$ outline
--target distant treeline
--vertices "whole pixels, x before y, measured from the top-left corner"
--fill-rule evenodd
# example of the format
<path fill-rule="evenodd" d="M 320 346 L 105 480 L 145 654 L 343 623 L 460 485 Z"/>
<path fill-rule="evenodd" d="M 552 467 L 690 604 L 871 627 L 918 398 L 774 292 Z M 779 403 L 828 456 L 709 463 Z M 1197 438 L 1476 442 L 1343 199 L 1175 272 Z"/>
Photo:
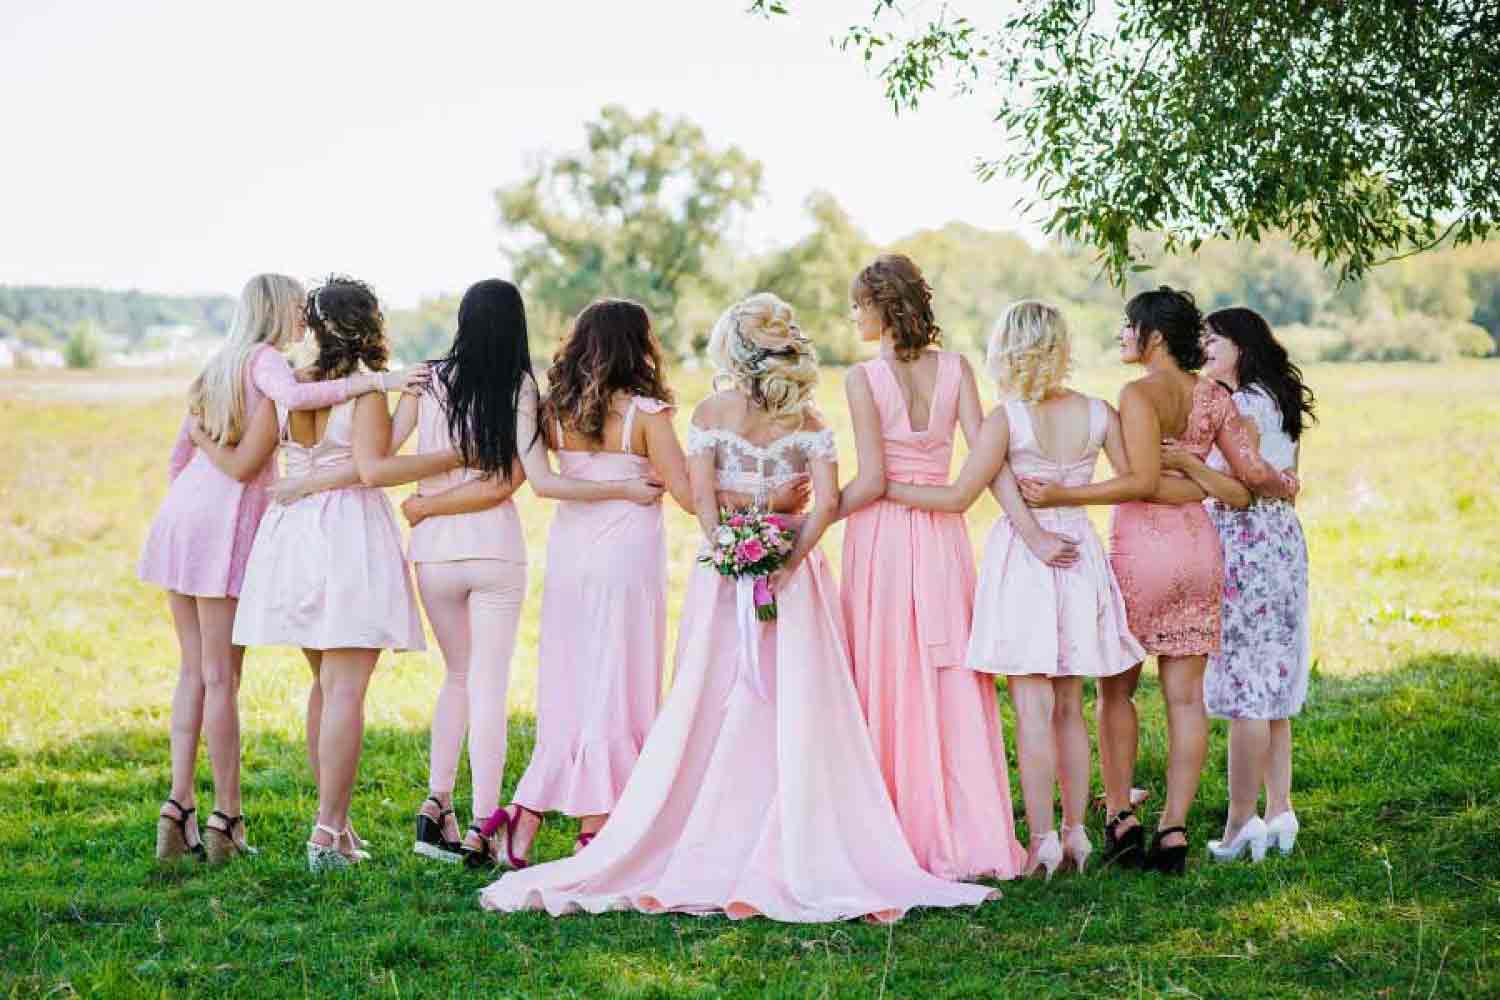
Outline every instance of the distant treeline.
<path fill-rule="evenodd" d="M 1433 251 L 1379 267 L 1361 284 L 1339 286 L 1334 274 L 1277 237 L 1258 243 L 1209 243 L 1194 257 L 1156 259 L 1154 270 L 1140 273 L 1127 293 L 1164 283 L 1191 290 L 1205 310 L 1245 304 L 1263 313 L 1302 360 L 1428 360 L 1500 354 L 1500 243 Z M 705 263 L 718 289 L 772 290 L 791 302 L 826 362 L 845 363 L 864 356 L 849 320 L 848 284 L 855 271 L 883 248 L 907 252 L 923 267 L 935 290 L 935 311 L 949 347 L 982 352 L 990 326 L 1008 303 L 1019 298 L 1041 298 L 1063 306 L 1073 328 L 1081 364 L 1111 353 L 1125 297 L 1101 278 L 1090 251 L 1057 245 L 1035 248 L 1014 234 L 984 230 L 959 223 L 920 232 L 884 248 L 869 241 L 830 195 L 817 195 L 808 201 L 814 230 L 798 243 L 758 256 L 723 252 Z M 95 289 L 0 286 L 0 334 L 36 347 L 64 348 L 81 327 L 123 339 L 125 352 L 148 349 L 147 336 L 154 328 L 189 327 L 200 333 L 223 334 L 235 308 L 229 296 L 182 297 Z M 451 343 L 460 288 L 454 294 L 423 301 L 414 309 L 387 309 L 394 355 L 408 362 L 437 356 Z M 702 352 L 711 323 L 727 303 L 725 293 L 708 294 L 704 286 L 689 284 L 676 302 L 667 348 L 681 357 Z M 551 355 L 571 318 L 541 291 L 528 292 L 533 354 L 539 359 Z"/>
<path fill-rule="evenodd" d="M 234 310 L 234 299 L 224 296 L 170 296 L 137 291 L 114 291 L 91 288 L 0 285 L 0 337 L 12 337 L 33 348 L 61 348 L 80 326 L 89 326 L 94 333 L 121 338 L 129 350 L 143 346 L 152 330 L 187 327 L 201 333 L 225 333 Z"/>

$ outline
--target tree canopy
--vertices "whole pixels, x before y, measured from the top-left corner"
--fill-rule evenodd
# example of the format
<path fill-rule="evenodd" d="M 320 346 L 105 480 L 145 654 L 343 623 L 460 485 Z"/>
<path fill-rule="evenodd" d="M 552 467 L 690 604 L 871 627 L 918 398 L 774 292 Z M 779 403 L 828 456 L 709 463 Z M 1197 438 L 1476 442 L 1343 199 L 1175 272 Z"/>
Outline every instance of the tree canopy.
<path fill-rule="evenodd" d="M 1046 232 L 1093 246 L 1116 284 L 1142 263 L 1139 233 L 1158 236 L 1167 252 L 1198 249 L 1208 239 L 1249 239 L 1277 232 L 1346 279 L 1359 277 L 1375 264 L 1451 241 L 1456 246 L 1483 239 L 1500 217 L 1500 5 L 1493 0 L 1113 0 L 1037 0 L 997 5 L 975 18 L 946 3 L 908 19 L 895 0 L 874 0 L 869 20 L 849 27 L 840 44 L 876 67 L 895 110 L 910 110 L 943 84 L 988 97 L 1014 153 L 977 166 L 984 177 L 1002 170 L 1033 183 Z M 750 10 L 769 16 L 792 14 L 793 0 L 751 0 Z"/>
<path fill-rule="evenodd" d="M 597 297 L 630 297 L 647 306 L 657 318 L 659 336 L 670 346 L 680 339 L 675 320 L 678 298 L 694 283 L 713 283 L 706 264 L 719 246 L 735 212 L 749 207 L 760 193 L 761 165 L 736 147 L 714 148 L 696 124 L 654 112 L 638 117 L 617 106 L 607 106 L 586 128 L 585 149 L 541 160 L 529 178 L 496 193 L 502 222 L 514 240 L 509 249 L 516 280 L 534 304 L 569 318 Z"/>

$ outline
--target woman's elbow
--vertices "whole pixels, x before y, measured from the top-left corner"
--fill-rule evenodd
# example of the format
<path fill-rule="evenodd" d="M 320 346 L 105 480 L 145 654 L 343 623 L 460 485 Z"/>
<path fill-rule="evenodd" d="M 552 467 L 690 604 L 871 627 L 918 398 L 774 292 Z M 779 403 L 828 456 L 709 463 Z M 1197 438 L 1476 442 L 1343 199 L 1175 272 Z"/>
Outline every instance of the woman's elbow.
<path fill-rule="evenodd" d="M 364 462 L 356 460 L 355 469 L 360 485 L 366 487 L 379 487 L 387 485 L 377 464 L 373 462 Z"/>

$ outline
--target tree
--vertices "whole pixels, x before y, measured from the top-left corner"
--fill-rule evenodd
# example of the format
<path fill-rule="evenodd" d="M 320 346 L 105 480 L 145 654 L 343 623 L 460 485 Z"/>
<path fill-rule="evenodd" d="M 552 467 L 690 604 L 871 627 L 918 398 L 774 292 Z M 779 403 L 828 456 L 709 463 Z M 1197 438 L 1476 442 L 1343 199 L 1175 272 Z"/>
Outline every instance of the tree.
<path fill-rule="evenodd" d="M 1483 239 L 1500 217 L 1500 5 L 1493 0 L 1114 0 L 1027 0 L 984 26 L 944 5 L 913 25 L 904 22 L 896 0 L 874 0 L 871 19 L 848 29 L 841 42 L 877 69 L 895 110 L 911 109 L 947 79 L 964 92 L 987 91 L 998 104 L 995 117 L 1017 152 L 979 165 L 982 177 L 1004 170 L 1034 183 L 1046 231 L 1094 245 L 1112 281 L 1121 285 L 1139 258 L 1130 241 L 1136 233 L 1161 234 L 1167 251 L 1196 250 L 1208 239 L 1256 239 L 1277 231 L 1348 280 L 1391 257 Z M 787 14 L 791 0 L 752 0 L 750 9 L 765 15 Z"/>
<path fill-rule="evenodd" d="M 857 272 L 879 252 L 829 192 L 815 192 L 805 201 L 805 209 L 814 221 L 814 231 L 793 246 L 772 252 L 760 263 L 751 290 L 768 290 L 783 298 L 795 308 L 799 324 L 815 345 L 822 360 L 832 363 L 849 363 L 859 359 L 859 347 L 850 312 L 850 283 Z"/>
<path fill-rule="evenodd" d="M 102 348 L 90 322 L 79 322 L 74 325 L 69 334 L 63 350 L 64 362 L 68 368 L 79 369 L 92 369 L 99 365 L 102 355 Z"/>
<path fill-rule="evenodd" d="M 749 207 L 760 194 L 761 165 L 735 147 L 713 148 L 695 123 L 653 112 L 637 118 L 619 106 L 608 106 L 586 128 L 586 149 L 542 161 L 525 181 L 497 192 L 501 222 L 519 238 L 509 251 L 517 283 L 543 306 L 570 316 L 601 295 L 635 298 L 652 311 L 662 341 L 673 347 L 681 340 L 675 313 L 679 297 L 694 282 L 711 282 L 707 258 L 719 246 L 735 212 Z"/>

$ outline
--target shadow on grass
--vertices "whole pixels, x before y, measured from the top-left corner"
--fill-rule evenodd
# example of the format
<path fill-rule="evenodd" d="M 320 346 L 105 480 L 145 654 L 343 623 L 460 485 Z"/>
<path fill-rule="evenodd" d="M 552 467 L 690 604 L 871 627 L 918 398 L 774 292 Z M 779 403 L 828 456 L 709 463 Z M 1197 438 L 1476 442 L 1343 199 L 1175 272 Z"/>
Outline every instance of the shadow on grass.
<path fill-rule="evenodd" d="M 0 750 L 0 843 L 8 862 L 0 876 L 0 955 L 7 993 L 47 992 L 65 983 L 84 993 L 250 988 L 258 993 L 390 991 L 471 995 L 487 983 L 524 994 L 591 991 L 612 995 L 869 993 L 883 982 L 892 993 L 1079 995 L 1122 989 L 1249 995 L 1431 988 L 1439 951 L 1449 984 L 1481 993 L 1498 984 L 1489 962 L 1500 905 L 1500 767 L 1500 660 L 1434 655 L 1381 675 L 1315 679 L 1307 710 L 1296 726 L 1296 803 L 1304 827 L 1296 855 L 1257 867 L 1194 862 L 1186 879 L 1169 881 L 1118 871 L 1004 886 L 1005 900 L 974 911 L 916 913 L 894 931 L 857 925 L 790 927 L 769 922 L 614 914 L 557 921 L 535 913 L 502 917 L 478 912 L 473 896 L 487 876 L 418 859 L 409 853 L 411 816 L 425 793 L 427 733 L 381 728 L 368 732 L 354 812 L 377 858 L 348 875 L 316 881 L 305 874 L 300 850 L 316 806 L 301 742 L 249 733 L 245 750 L 245 806 L 261 857 L 224 868 L 158 867 L 152 859 L 155 813 L 167 786 L 166 733 L 142 730 L 92 734 L 33 751 Z M 1199 801 L 1190 820 L 1196 852 L 1223 821 L 1224 727 L 1219 725 Z M 1147 682 L 1141 692 L 1143 739 L 1140 779 L 1161 798 L 1165 747 L 1159 689 Z M 532 748 L 532 719 L 513 717 L 505 788 L 512 788 Z M 543 860 L 566 853 L 577 825 L 552 816 L 536 849 Z M 460 775 L 459 803 L 467 803 L 466 776 Z"/>

